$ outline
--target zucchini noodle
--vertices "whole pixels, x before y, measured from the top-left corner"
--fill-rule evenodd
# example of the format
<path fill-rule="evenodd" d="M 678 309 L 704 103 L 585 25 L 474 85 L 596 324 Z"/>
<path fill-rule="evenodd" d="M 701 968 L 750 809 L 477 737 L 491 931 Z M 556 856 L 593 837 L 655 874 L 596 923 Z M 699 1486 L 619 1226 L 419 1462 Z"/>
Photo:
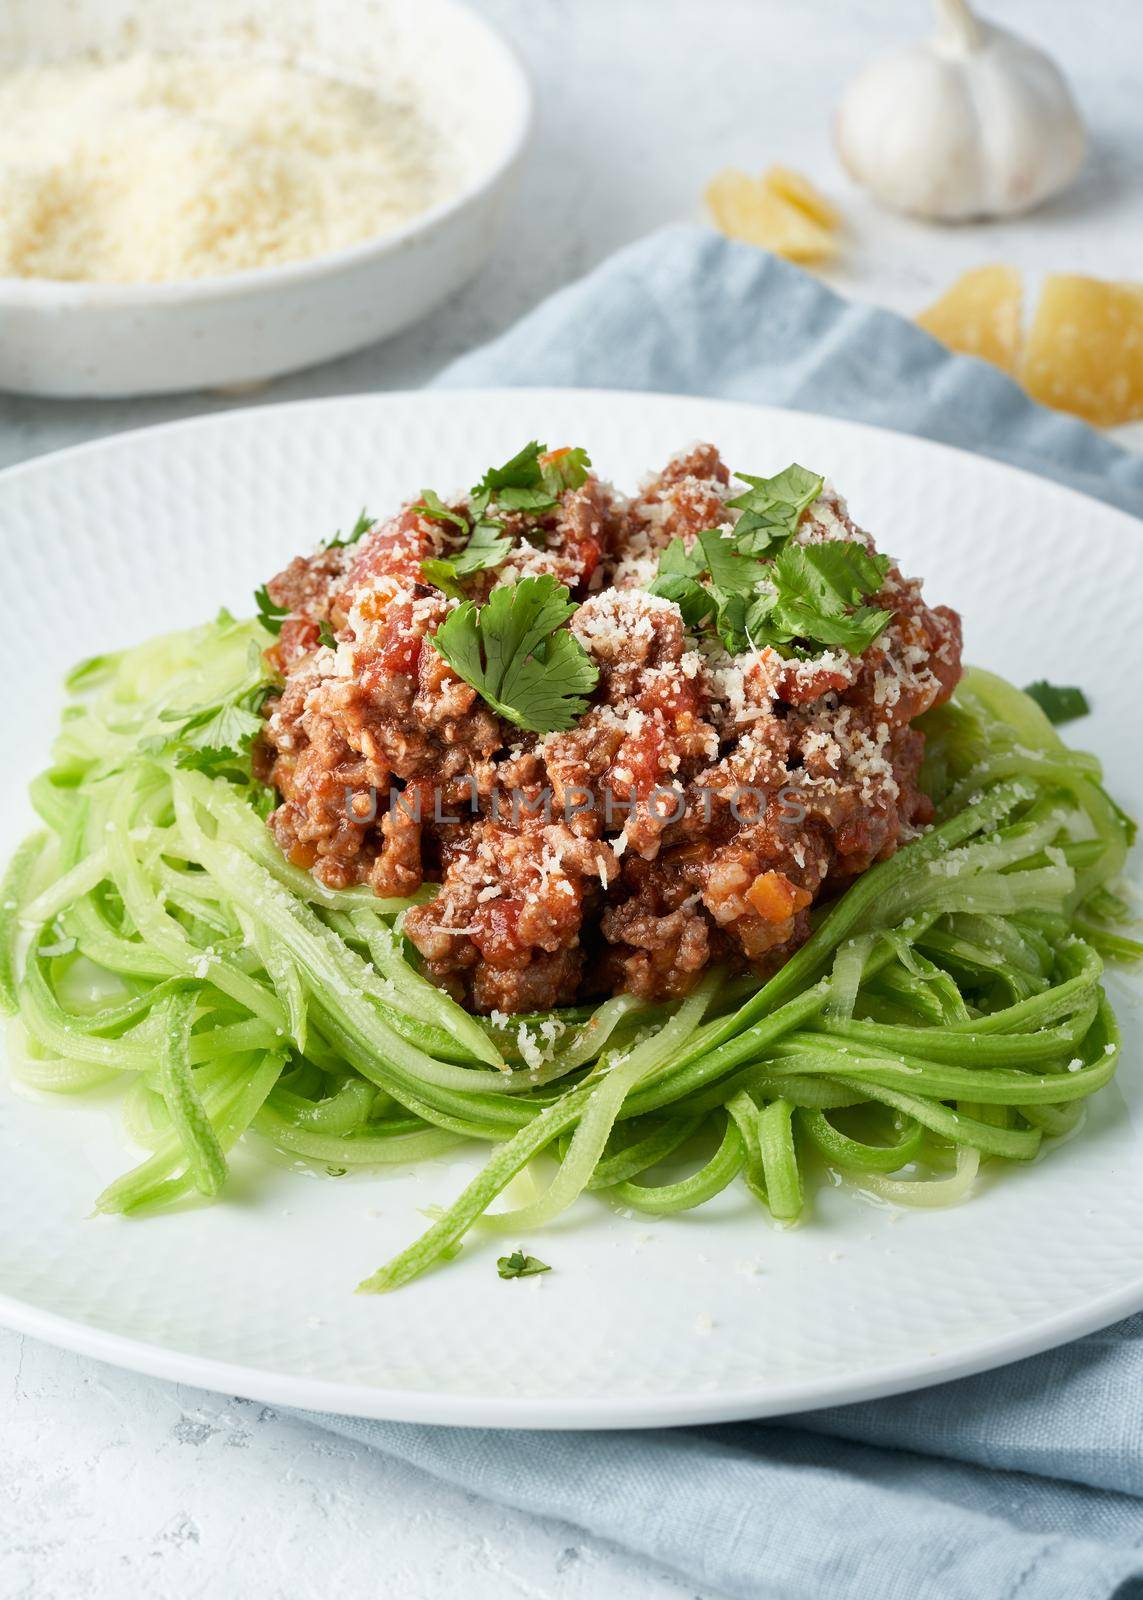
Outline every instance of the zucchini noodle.
<path fill-rule="evenodd" d="M 423 1235 L 360 1286 L 388 1291 L 450 1257 L 473 1224 L 522 1232 L 552 1221 L 589 1190 L 625 1209 L 665 1216 L 696 1208 L 738 1182 L 782 1225 L 798 1221 L 824 1168 L 884 1201 L 927 1208 L 968 1196 L 983 1162 L 1027 1161 L 1078 1126 L 1085 1101 L 1114 1075 L 1120 1036 L 1100 983 L 1105 959 L 1140 960 L 1143 947 L 1121 929 L 1130 912 L 1113 890 L 1135 829 L 1103 788 L 1096 758 L 1068 749 L 1033 700 L 991 674 L 970 669 L 950 704 L 920 719 L 928 744 L 923 782 L 937 805 L 937 824 L 815 912 L 811 939 L 765 983 L 714 971 L 682 1002 L 650 1005 L 627 995 L 509 1023 L 470 1015 L 424 977 L 400 926 L 408 902 L 327 888 L 282 857 L 263 820 L 273 797 L 253 778 L 248 751 L 222 763 L 191 762 L 169 728 L 183 708 L 224 707 L 255 688 L 263 627 L 222 616 L 214 623 L 80 666 L 51 767 L 30 791 L 44 827 L 17 850 L 0 890 L 0 1005 L 9 1016 L 12 1073 L 36 1089 L 73 1096 L 118 1080 L 128 1135 L 149 1153 L 96 1199 L 101 1212 L 155 1211 L 225 1190 L 229 1152 L 242 1137 L 335 1170 L 420 1161 L 474 1140 L 494 1147 L 484 1167 Z M 489 1209 L 513 1178 L 544 1161 L 531 1202 L 502 1213 Z"/>

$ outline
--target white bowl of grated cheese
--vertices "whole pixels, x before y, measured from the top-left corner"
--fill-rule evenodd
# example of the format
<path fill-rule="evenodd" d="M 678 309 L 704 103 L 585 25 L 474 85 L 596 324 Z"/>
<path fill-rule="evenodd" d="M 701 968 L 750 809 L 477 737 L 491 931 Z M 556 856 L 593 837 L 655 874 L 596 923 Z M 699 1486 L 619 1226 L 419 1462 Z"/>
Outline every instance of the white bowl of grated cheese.
<path fill-rule="evenodd" d="M 455 0 L 249 0 L 239 13 L 231 0 L 201 0 L 176 8 L 160 0 L 9 0 L 0 13 L 0 389 L 38 395 L 111 397 L 250 385 L 344 354 L 389 336 L 423 316 L 471 277 L 492 249 L 529 129 L 532 96 L 515 56 L 483 21 Z"/>

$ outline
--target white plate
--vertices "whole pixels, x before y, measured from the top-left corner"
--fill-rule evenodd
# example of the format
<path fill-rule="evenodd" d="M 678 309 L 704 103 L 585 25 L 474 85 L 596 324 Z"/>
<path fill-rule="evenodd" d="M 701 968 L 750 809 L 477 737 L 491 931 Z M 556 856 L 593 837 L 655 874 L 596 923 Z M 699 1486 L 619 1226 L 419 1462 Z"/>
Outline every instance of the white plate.
<path fill-rule="evenodd" d="M 0 1087 L 0 1317 L 15 1328 L 132 1368 L 270 1402 L 417 1421 L 546 1427 L 650 1425 L 768 1415 L 890 1392 L 981 1369 L 1059 1343 L 1143 1306 L 1143 1087 L 1139 993 L 1116 981 L 1113 993 L 1128 1045 L 1117 1081 L 1094 1100 L 1084 1133 L 1036 1164 L 988 1177 L 968 1204 L 939 1213 L 901 1213 L 831 1189 L 797 1230 L 778 1231 L 739 1187 L 694 1214 L 668 1221 L 618 1217 L 594 1197 L 530 1243 L 556 1269 L 540 1279 L 501 1282 L 493 1264 L 506 1242 L 475 1235 L 456 1262 L 388 1298 L 355 1297 L 353 1284 L 424 1227 L 423 1207 L 449 1202 L 481 1157 L 440 1160 L 413 1171 L 317 1180 L 242 1154 L 223 1204 L 147 1221 L 89 1217 L 93 1195 L 130 1162 L 112 1103 L 29 1099 Z M 27 816 L 21 787 L 45 759 L 59 711 L 58 677 L 77 656 L 248 604 L 251 589 L 291 555 L 352 520 L 362 502 L 381 512 L 423 485 L 462 485 L 529 438 L 586 444 L 601 471 L 626 485 L 695 437 L 715 439 L 733 465 L 767 473 L 795 458 L 830 475 L 906 571 L 926 575 L 928 596 L 963 610 L 969 658 L 1023 682 L 1042 675 L 1088 687 L 1096 710 L 1074 735 L 1105 757 L 1111 789 L 1137 812 L 1143 810 L 1138 701 L 1143 665 L 1137 606 L 1143 587 L 1143 537 L 1135 520 L 1045 482 L 943 447 L 826 418 L 700 400 L 625 394 L 520 391 L 364 397 L 270 408 L 165 427 L 65 452 L 0 475 L 0 660 L 8 721 L 1 840 L 14 842 Z"/>

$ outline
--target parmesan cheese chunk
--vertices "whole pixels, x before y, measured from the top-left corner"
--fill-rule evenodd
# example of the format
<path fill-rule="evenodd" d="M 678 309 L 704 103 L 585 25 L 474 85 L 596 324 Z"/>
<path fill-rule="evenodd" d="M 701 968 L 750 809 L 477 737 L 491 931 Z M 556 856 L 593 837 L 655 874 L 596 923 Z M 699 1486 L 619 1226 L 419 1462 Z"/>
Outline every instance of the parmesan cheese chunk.
<path fill-rule="evenodd" d="M 986 360 L 1010 374 L 1014 373 L 1018 363 L 1022 333 L 1022 282 L 1020 273 L 1012 267 L 995 263 L 965 272 L 946 292 L 915 319 L 919 325 L 951 349 Z"/>
<path fill-rule="evenodd" d="M 1020 377 L 1030 396 L 1052 407 L 1073 413 L 1099 426 L 1117 426 L 1143 417 L 1143 284 L 1109 282 L 1073 275 L 1053 275 L 1046 279 L 1028 338 Z"/>
<path fill-rule="evenodd" d="M 716 224 L 726 236 L 770 250 L 793 261 L 810 262 L 828 259 L 837 254 L 838 245 L 833 233 L 805 208 L 804 203 L 795 203 L 789 196 L 788 185 L 781 193 L 764 179 L 755 179 L 736 169 L 726 169 L 715 177 L 707 187 L 706 201 Z"/>
<path fill-rule="evenodd" d="M 143 53 L 116 62 L 85 58 L 52 65 L 31 65 L 0 78 L 0 276 L 150 284 L 231 273 L 317 256 L 393 230 L 455 190 L 460 179 L 446 168 L 434 134 L 410 106 L 384 100 L 370 88 L 290 67 L 184 55 L 158 56 Z"/>
<path fill-rule="evenodd" d="M 800 210 L 815 223 L 829 232 L 838 232 L 842 226 L 842 217 L 836 207 L 801 173 L 782 165 L 772 165 L 764 175 L 762 180 L 765 187 Z"/>

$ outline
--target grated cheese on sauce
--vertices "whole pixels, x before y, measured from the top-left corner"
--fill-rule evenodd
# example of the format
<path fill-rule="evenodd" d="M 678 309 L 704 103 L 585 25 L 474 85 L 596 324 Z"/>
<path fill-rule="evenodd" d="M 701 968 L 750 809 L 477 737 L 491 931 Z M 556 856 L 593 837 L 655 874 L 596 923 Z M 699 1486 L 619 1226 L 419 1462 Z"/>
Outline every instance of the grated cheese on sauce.
<path fill-rule="evenodd" d="M 232 273 L 315 256 L 389 232 L 447 196 L 457 184 L 433 133 L 409 105 L 383 99 L 371 89 L 291 67 L 181 55 L 139 54 L 118 61 L 79 59 L 51 65 L 31 65 L 0 78 L 0 276 L 129 283 L 155 283 Z"/>

